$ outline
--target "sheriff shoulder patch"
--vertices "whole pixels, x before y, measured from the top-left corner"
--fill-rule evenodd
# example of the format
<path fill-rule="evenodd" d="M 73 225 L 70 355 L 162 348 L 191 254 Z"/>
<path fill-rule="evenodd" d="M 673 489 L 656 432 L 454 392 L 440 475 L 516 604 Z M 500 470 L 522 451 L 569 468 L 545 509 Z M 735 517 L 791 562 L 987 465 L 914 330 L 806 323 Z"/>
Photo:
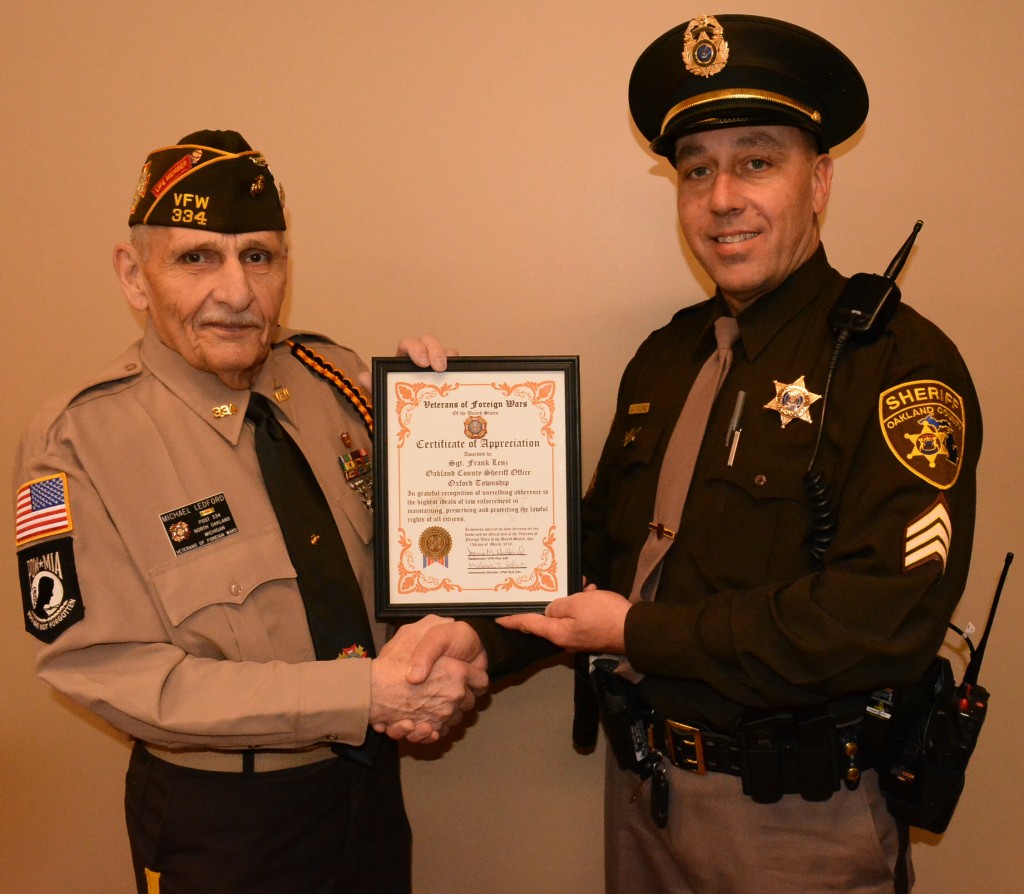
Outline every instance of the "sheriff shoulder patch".
<path fill-rule="evenodd" d="M 51 643 L 65 630 L 84 618 L 84 606 L 79 588 L 75 564 L 72 537 L 65 537 L 18 551 L 18 562 L 26 630 L 42 642 Z"/>
<path fill-rule="evenodd" d="M 893 454 L 910 472 L 942 490 L 950 489 L 957 480 L 966 439 L 964 404 L 961 397 L 945 384 L 935 380 L 919 380 L 899 384 L 883 392 L 879 398 L 879 420 L 883 436 Z"/>

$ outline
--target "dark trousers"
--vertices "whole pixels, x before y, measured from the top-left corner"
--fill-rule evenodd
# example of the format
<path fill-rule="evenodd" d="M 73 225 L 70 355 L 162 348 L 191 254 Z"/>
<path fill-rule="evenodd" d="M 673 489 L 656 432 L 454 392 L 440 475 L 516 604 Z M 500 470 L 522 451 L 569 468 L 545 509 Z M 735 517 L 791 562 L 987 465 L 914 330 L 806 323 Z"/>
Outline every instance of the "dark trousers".
<path fill-rule="evenodd" d="M 346 894 L 355 890 L 407 894 L 411 889 L 411 835 L 401 793 L 397 748 L 388 740 L 382 742 L 374 767 L 368 769 L 341 758 L 292 769 L 262 773 L 220 773 L 183 768 L 158 759 L 137 744 L 133 751 L 126 779 L 126 820 L 139 894 Z"/>

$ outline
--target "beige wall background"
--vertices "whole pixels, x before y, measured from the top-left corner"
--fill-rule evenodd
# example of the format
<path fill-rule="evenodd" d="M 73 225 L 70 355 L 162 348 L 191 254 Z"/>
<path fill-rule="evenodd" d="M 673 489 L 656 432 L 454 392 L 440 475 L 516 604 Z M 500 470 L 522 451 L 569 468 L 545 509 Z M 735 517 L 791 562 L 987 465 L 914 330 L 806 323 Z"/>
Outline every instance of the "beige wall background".
<path fill-rule="evenodd" d="M 743 11 L 786 18 L 825 35 L 855 59 L 869 86 L 873 104 L 866 129 L 841 152 L 823 234 L 832 262 L 844 272 L 882 271 L 918 217 L 926 223 L 901 280 L 904 298 L 953 334 L 970 364 L 987 414 L 974 568 L 957 621 L 983 623 L 1005 551 L 1021 548 L 1020 414 L 1022 173 L 1023 5 L 1016 0 L 964 4 L 932 0 L 825 2 L 818 0 L 750 0 L 739 10 L 719 10 L 664 0 L 436 0 L 432 3 L 336 0 L 147 4 L 115 0 L 78 4 L 41 1 L 6 6 L 0 27 L 2 135 L 0 282 L 6 328 L 0 466 L 9 471 L 19 430 L 47 395 L 82 381 L 140 334 L 111 275 L 110 248 L 122 235 L 139 168 L 148 151 L 201 127 L 240 129 L 265 154 L 288 192 L 294 265 L 287 319 L 317 327 L 370 356 L 391 354 L 400 335 L 434 330 L 467 354 L 580 354 L 584 437 L 582 478 L 589 480 L 607 427 L 619 374 L 643 335 L 704 294 L 706 285 L 683 250 L 675 221 L 672 178 L 630 126 L 625 89 L 634 58 L 654 37 L 699 12 Z M 415 842 L 416 892 L 591 892 L 601 888 L 600 756 L 580 757 L 570 747 L 571 673 L 558 663 L 496 692 L 452 744 L 406 756 L 403 767 Z M 12 549 L 0 557 L 0 887 L 4 892 L 115 894 L 132 889 L 120 804 L 128 745 L 34 678 L 32 640 L 23 630 Z M 1019 891 L 1022 824 L 1019 730 L 1024 718 L 1016 657 L 1024 631 L 1024 568 L 1012 572 L 981 681 L 994 695 L 958 814 L 944 837 L 917 835 L 918 891 Z M 0 539 L 12 544 L 11 514 L 0 515 Z"/>

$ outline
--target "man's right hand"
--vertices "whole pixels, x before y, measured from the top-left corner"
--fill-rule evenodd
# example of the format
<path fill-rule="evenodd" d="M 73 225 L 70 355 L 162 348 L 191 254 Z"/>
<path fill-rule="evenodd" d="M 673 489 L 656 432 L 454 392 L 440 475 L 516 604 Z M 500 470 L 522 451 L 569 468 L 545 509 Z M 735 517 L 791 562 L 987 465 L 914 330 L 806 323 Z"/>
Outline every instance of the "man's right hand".
<path fill-rule="evenodd" d="M 475 632 L 465 623 L 429 616 L 413 624 L 403 626 L 382 650 L 372 667 L 370 722 L 374 729 L 395 738 L 406 738 L 413 742 L 436 741 L 458 723 L 487 687 L 486 656 Z"/>

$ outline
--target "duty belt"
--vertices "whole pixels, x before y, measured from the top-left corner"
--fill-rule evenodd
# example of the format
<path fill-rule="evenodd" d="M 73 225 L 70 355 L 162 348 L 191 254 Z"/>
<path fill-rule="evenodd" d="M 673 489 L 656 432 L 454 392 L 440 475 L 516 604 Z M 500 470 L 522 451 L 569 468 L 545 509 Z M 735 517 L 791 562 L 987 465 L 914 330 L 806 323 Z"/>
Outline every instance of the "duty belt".
<path fill-rule="evenodd" d="M 862 767 L 870 766 L 870 759 L 857 739 L 861 719 L 839 724 L 825 706 L 747 717 L 733 732 L 723 733 L 658 713 L 641 695 L 639 689 L 617 673 L 618 658 L 601 656 L 592 660 L 589 677 L 615 759 L 622 768 L 634 771 L 644 779 L 653 778 L 652 810 L 659 825 L 667 816 L 667 783 L 665 762 L 692 773 L 720 772 L 741 777 L 744 794 L 761 803 L 774 803 L 787 794 L 798 794 L 810 801 L 825 801 L 844 784 L 851 789 L 858 785 Z"/>
<path fill-rule="evenodd" d="M 697 774 L 719 772 L 741 777 L 744 793 L 760 803 L 773 803 L 786 794 L 798 794 L 810 801 L 826 800 L 839 790 L 841 782 L 853 789 L 859 782 L 863 755 L 856 738 L 860 723 L 838 726 L 826 711 L 783 713 L 752 719 L 741 725 L 736 736 L 715 732 L 699 726 L 671 719 L 652 711 L 649 717 L 649 743 L 652 753 L 659 753 L 675 767 Z"/>

